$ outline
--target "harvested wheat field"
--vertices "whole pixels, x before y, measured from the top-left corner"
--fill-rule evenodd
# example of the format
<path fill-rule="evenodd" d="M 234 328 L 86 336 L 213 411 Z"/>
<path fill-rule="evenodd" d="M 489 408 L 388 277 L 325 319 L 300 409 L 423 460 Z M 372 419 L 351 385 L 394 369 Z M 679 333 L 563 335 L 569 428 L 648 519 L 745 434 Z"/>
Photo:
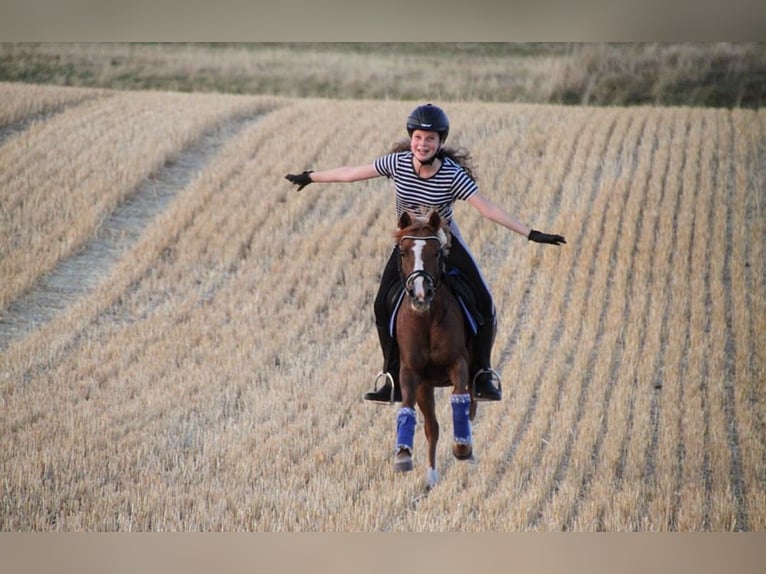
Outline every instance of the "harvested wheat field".
<path fill-rule="evenodd" d="M 480 403 L 474 426 L 475 463 L 452 459 L 448 389 L 436 391 L 442 431 L 437 463 L 441 482 L 425 491 L 426 452 L 421 423 L 416 430 L 414 472 L 392 473 L 396 409 L 362 401 L 382 363 L 371 307 L 395 225 L 392 184 L 381 178 L 358 184 L 314 184 L 297 194 L 284 173 L 369 162 L 404 135 L 403 123 L 414 102 L 213 95 L 0 84 L 0 477 L 0 529 L 19 531 L 321 531 L 761 531 L 766 529 L 766 431 L 764 354 L 766 350 L 766 111 L 652 107 L 604 108 L 501 103 L 444 105 L 453 124 L 449 142 L 472 150 L 483 192 L 521 220 L 541 230 L 565 234 L 568 244 L 558 248 L 536 244 L 482 219 L 466 204 L 455 208 L 462 230 L 493 290 L 500 316 L 493 363 L 504 379 L 501 403 Z"/>

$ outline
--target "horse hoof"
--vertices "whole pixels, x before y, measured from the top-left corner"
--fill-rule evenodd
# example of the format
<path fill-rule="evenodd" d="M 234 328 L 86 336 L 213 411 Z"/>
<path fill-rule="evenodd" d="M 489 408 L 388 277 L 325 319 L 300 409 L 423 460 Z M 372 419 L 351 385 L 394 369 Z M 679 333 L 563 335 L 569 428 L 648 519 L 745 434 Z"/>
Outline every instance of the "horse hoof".
<path fill-rule="evenodd" d="M 472 460 L 473 456 L 472 444 L 459 444 L 455 443 L 457 444 L 453 444 L 453 455 L 459 460 Z"/>
<path fill-rule="evenodd" d="M 401 449 L 395 454 L 394 469 L 395 472 L 405 472 L 413 470 L 413 462 L 411 453 L 405 449 Z"/>
<path fill-rule="evenodd" d="M 426 484 L 428 489 L 435 487 L 439 479 L 438 472 L 433 468 L 429 468 L 427 472 Z"/>

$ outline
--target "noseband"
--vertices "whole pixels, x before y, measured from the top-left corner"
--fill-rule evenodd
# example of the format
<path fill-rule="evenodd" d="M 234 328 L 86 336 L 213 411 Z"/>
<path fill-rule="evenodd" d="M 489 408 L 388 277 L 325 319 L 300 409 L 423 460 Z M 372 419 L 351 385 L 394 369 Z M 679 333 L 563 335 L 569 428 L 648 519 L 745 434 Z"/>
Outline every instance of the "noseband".
<path fill-rule="evenodd" d="M 429 236 L 416 236 L 406 235 L 401 237 L 398 246 L 400 256 L 398 260 L 399 269 L 399 273 L 402 279 L 404 289 L 409 297 L 414 300 L 417 298 L 414 286 L 415 281 L 419 278 L 423 278 L 425 295 L 423 303 L 423 307 L 429 307 L 434 298 L 440 283 L 440 279 L 445 267 L 443 243 L 441 239 L 435 235 Z M 417 240 L 433 240 L 438 242 L 440 247 L 437 255 L 439 271 L 439 275 L 435 278 L 429 273 L 423 269 L 413 271 L 405 277 L 401 266 L 401 257 L 404 253 L 401 242 L 406 239 Z"/>

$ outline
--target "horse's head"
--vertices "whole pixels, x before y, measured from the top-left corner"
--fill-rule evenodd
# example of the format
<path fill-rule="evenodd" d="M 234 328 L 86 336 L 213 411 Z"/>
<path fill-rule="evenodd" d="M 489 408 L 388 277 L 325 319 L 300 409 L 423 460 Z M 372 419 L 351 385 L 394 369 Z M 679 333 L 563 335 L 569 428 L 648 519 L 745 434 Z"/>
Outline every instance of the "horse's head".
<path fill-rule="evenodd" d="M 395 236 L 397 240 L 400 256 L 400 271 L 412 308 L 417 311 L 428 311 L 435 296 L 444 265 L 444 259 L 448 251 L 451 237 L 448 225 L 443 221 L 437 212 L 433 211 L 425 217 L 415 216 L 407 212 L 403 213 L 399 220 L 399 228 Z"/>

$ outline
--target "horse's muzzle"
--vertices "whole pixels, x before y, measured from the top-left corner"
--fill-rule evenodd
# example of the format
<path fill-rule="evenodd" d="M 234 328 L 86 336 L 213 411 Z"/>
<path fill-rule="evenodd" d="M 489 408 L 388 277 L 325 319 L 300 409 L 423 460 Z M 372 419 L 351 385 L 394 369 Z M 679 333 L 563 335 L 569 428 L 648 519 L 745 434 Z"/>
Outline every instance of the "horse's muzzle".
<path fill-rule="evenodd" d="M 427 272 L 423 270 L 417 270 L 409 274 L 405 280 L 404 285 L 406 291 L 410 299 L 410 303 L 413 308 L 418 311 L 428 311 L 436 293 L 436 283 L 433 277 Z"/>

